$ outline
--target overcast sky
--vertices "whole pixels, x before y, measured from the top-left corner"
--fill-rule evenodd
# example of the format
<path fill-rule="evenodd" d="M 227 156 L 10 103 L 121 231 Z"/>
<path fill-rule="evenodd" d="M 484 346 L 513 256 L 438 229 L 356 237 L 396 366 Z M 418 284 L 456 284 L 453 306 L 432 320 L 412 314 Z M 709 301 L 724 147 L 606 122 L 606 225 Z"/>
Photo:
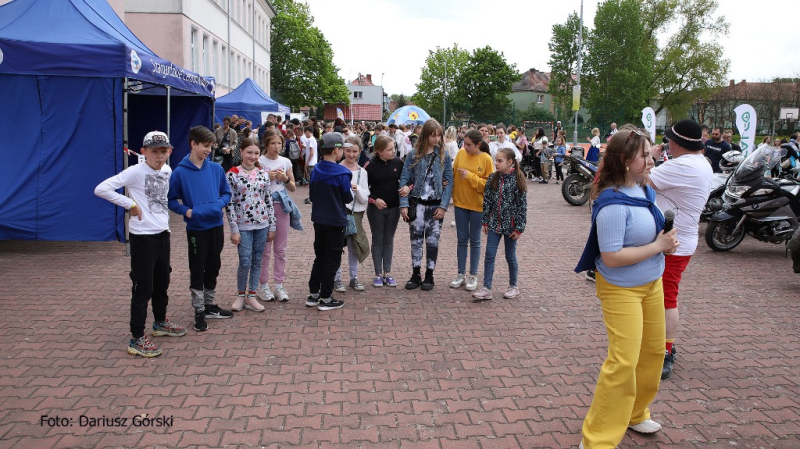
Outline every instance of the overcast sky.
<path fill-rule="evenodd" d="M 359 73 L 371 74 L 374 82 L 380 85 L 382 73 L 386 93 L 412 95 L 429 50 L 439 47 L 450 47 L 455 43 L 469 51 L 487 45 L 502 52 L 508 62 L 515 63 L 519 72 L 532 68 L 548 72 L 549 51 L 547 47 L 553 24 L 564 22 L 569 14 L 580 9 L 580 0 L 532 1 L 506 0 L 370 0 L 307 0 L 316 25 L 332 45 L 335 63 L 342 78 L 353 81 Z M 797 0 L 719 0 L 718 13 L 724 15 L 730 26 L 730 34 L 722 40 L 726 56 L 731 62 L 728 79 L 755 81 L 780 76 L 800 76 L 800 49 L 798 28 L 782 18 L 784 14 L 797 10 Z M 585 0 L 584 5 L 584 23 L 592 30 L 598 0 Z"/>

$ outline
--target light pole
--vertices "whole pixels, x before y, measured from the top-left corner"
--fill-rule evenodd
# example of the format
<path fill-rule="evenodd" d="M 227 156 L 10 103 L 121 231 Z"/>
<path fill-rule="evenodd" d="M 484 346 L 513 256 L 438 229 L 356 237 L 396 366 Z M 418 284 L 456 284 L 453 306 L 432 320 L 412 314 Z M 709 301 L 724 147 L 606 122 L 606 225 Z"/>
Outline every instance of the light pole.
<path fill-rule="evenodd" d="M 382 71 L 381 76 L 381 96 L 380 100 L 381 104 L 381 115 L 380 120 L 382 123 L 383 119 L 383 116 L 385 104 L 384 97 L 384 93 L 383 80 L 384 74 Z"/>
<path fill-rule="evenodd" d="M 447 85 L 447 59 L 445 55 L 444 66 L 443 91 L 443 117 L 442 126 L 446 127 L 446 97 L 447 91 L 446 93 Z"/>
<path fill-rule="evenodd" d="M 575 126 L 573 136 L 573 145 L 578 146 L 578 116 L 580 105 L 580 81 L 582 58 L 582 39 L 583 17 L 583 0 L 581 1 L 579 33 L 578 50 L 577 72 L 576 83 L 578 99 L 578 107 L 575 111 L 575 119 L 574 117 Z M 573 97 L 573 108 L 575 101 Z M 573 96 L 576 94 L 574 91 Z"/>

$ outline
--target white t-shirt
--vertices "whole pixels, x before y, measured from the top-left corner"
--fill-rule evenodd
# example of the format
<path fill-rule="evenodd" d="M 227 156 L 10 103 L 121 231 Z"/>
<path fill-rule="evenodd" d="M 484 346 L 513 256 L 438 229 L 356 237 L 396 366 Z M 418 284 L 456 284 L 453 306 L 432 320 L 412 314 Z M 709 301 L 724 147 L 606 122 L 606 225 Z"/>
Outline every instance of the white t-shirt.
<path fill-rule="evenodd" d="M 300 137 L 303 146 L 302 154 L 307 166 L 311 166 L 316 165 L 318 159 L 317 140 L 313 136 L 309 138 L 304 135 Z M 313 149 L 313 157 L 309 158 L 309 153 L 310 149 Z"/>
<path fill-rule="evenodd" d="M 656 202 L 661 211 L 672 210 L 676 212 L 674 223 L 680 244 L 675 254 L 679 256 L 690 256 L 695 252 L 698 241 L 698 225 L 701 213 L 708 199 L 713 175 L 712 169 L 702 154 L 687 154 L 670 160 L 651 170 L 650 179 L 656 190 Z"/>
<path fill-rule="evenodd" d="M 446 143 L 445 142 L 445 147 L 454 164 L 455 158 L 459 150 L 458 146 L 456 141 L 451 141 Z"/>
<path fill-rule="evenodd" d="M 139 235 L 151 235 L 158 234 L 164 231 L 169 231 L 169 211 L 167 205 L 167 196 L 169 188 L 169 181 L 172 171 L 168 165 L 164 165 L 159 172 L 154 170 L 145 163 L 140 163 L 130 167 L 117 175 L 107 179 L 97 186 L 95 190 L 96 195 L 126 209 L 131 208 L 134 202 L 142 211 L 142 220 L 134 216 L 130 216 L 129 229 L 131 233 Z M 131 199 L 115 191 L 123 187 L 128 187 Z"/>
<path fill-rule="evenodd" d="M 271 171 L 273 170 L 282 169 L 289 175 L 292 171 L 292 164 L 290 160 L 282 156 L 278 156 L 278 158 L 274 160 L 268 159 L 266 155 L 259 156 L 259 165 L 265 170 Z M 279 179 L 270 180 L 270 193 L 273 193 L 286 190 L 285 183 Z"/>
<path fill-rule="evenodd" d="M 601 144 L 601 141 L 599 137 L 597 136 L 593 136 L 590 143 L 593 146 L 599 149 Z"/>
<path fill-rule="evenodd" d="M 515 159 L 520 163 L 522 159 L 522 155 L 514 143 L 507 139 L 502 143 L 498 141 L 494 142 L 490 142 L 489 146 L 491 154 L 493 161 L 497 153 L 500 148 L 508 148 L 513 150 L 515 154 Z"/>

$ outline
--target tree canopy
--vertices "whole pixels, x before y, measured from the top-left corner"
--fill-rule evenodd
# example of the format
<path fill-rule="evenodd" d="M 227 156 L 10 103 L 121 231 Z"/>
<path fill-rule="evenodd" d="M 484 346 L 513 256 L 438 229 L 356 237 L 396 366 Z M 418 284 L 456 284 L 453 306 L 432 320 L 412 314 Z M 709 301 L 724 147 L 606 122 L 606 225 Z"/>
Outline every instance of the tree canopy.
<path fill-rule="evenodd" d="M 453 102 L 454 110 L 466 112 L 469 116 L 478 121 L 487 120 L 492 120 L 508 111 L 511 107 L 511 100 L 507 97 L 512 91 L 512 84 L 519 79 L 519 74 L 514 64 L 508 65 L 503 54 L 487 46 L 473 51 L 464 69 L 456 81 L 455 98 Z"/>
<path fill-rule="evenodd" d="M 673 116 L 684 116 L 698 98 L 708 98 L 725 83 L 730 64 L 723 56 L 723 50 L 717 39 L 729 31 L 724 17 L 716 14 L 718 0 L 608 0 L 598 5 L 594 29 L 588 32 L 584 27 L 585 51 L 582 72 L 582 100 L 590 111 L 595 122 L 630 121 L 637 123 L 641 108 L 652 104 L 658 114 L 665 109 Z M 556 115 L 563 118 L 560 111 L 567 110 L 571 99 L 572 77 L 577 72 L 578 34 L 579 20 L 576 14 L 571 14 L 564 23 L 554 25 L 549 45 L 551 73 L 549 91 L 552 95 Z"/>
<path fill-rule="evenodd" d="M 314 20 L 307 4 L 291 0 L 271 0 L 277 14 L 271 21 L 270 35 L 271 43 L 271 87 L 277 100 L 295 109 L 309 105 L 321 105 L 325 102 L 349 104 L 349 92 L 344 81 L 337 74 L 337 69 L 333 63 L 333 50 L 321 31 L 312 25 Z"/>
<path fill-rule="evenodd" d="M 455 44 L 450 48 L 437 47 L 435 51 L 430 51 L 421 72 L 420 79 L 416 86 L 418 91 L 410 98 L 414 103 L 424 109 L 432 117 L 439 119 L 443 118 L 445 94 L 448 102 L 448 110 L 453 111 L 452 106 L 454 101 L 458 103 L 456 96 L 456 84 L 469 59 L 469 52 Z"/>
<path fill-rule="evenodd" d="M 560 119 L 566 119 L 572 111 L 572 89 L 575 84 L 574 74 L 578 71 L 578 40 L 580 24 L 579 16 L 574 12 L 567 17 L 566 23 L 553 25 L 551 40 L 548 44 L 548 48 L 551 53 L 549 64 L 551 68 L 550 80 L 548 90 L 552 97 L 552 102 L 555 114 Z M 583 26 L 583 36 L 588 37 L 588 28 Z M 582 52 L 582 60 L 586 58 L 585 46 Z"/>

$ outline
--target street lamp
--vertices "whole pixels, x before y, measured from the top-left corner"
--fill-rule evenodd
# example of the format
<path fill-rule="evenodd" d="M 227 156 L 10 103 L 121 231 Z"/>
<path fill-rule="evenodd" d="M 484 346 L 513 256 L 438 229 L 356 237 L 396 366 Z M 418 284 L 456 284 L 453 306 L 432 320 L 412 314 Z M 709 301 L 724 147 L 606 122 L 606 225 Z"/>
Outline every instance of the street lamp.
<path fill-rule="evenodd" d="M 381 76 L 381 96 L 380 100 L 381 104 L 381 115 L 380 120 L 382 123 L 383 119 L 383 115 L 385 107 L 383 80 L 384 74 L 382 71 Z"/>

